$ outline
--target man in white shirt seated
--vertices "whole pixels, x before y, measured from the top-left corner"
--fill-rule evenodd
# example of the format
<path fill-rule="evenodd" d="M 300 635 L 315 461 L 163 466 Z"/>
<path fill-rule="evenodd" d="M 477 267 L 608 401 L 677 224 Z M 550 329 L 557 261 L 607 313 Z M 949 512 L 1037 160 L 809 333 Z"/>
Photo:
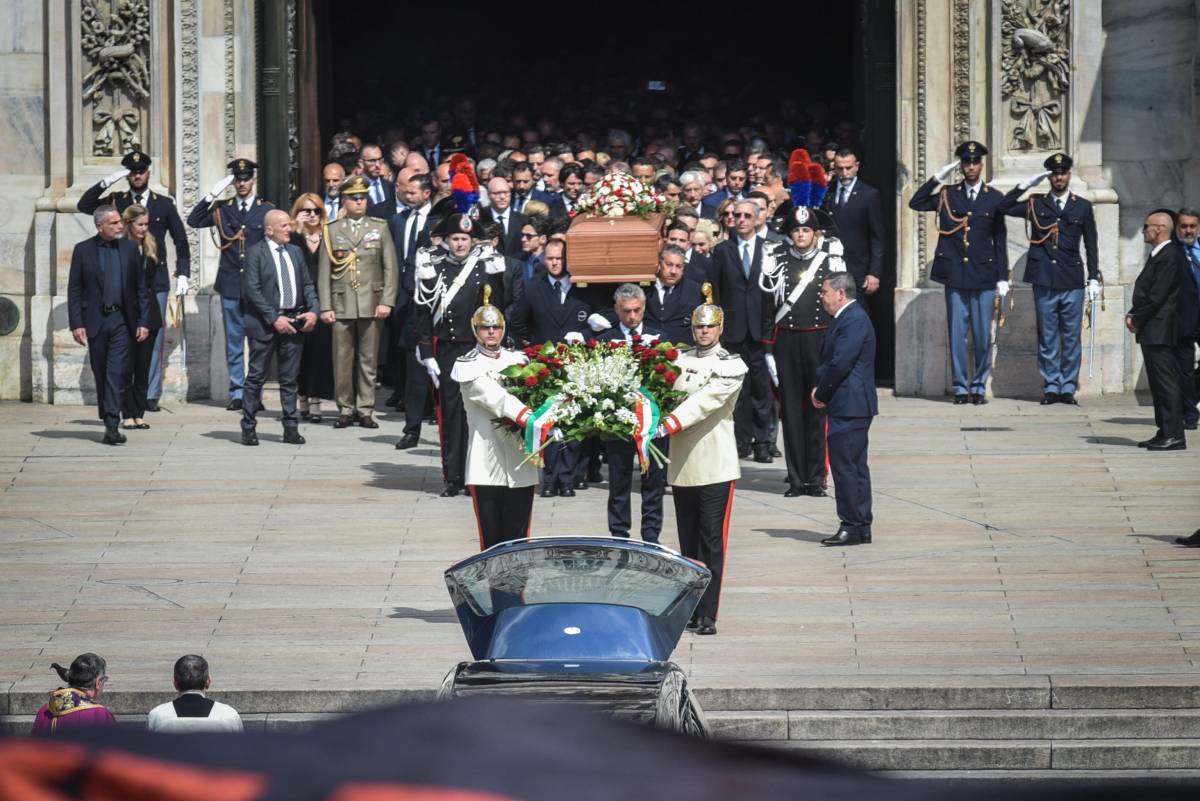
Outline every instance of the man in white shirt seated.
<path fill-rule="evenodd" d="M 206 698 L 205 693 L 211 685 L 208 662 L 199 655 L 185 655 L 177 660 L 174 667 L 174 687 L 182 694 L 173 701 L 162 704 L 149 711 L 148 728 L 152 731 L 176 733 L 185 732 L 243 732 L 243 726 L 238 712 L 228 705 Z"/>

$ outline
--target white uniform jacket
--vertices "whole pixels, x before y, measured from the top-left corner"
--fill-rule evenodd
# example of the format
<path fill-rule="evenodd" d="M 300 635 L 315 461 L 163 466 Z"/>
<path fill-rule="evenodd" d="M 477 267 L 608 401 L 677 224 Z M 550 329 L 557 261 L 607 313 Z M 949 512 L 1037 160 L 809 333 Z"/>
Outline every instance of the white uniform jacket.
<path fill-rule="evenodd" d="M 689 393 L 687 398 L 662 421 L 671 437 L 670 458 L 667 474 L 668 483 L 675 486 L 699 486 L 735 480 L 741 476 L 733 424 L 734 408 L 748 368 L 740 357 L 728 352 L 718 345 L 708 355 L 700 356 L 695 349 L 682 353 L 677 361 L 680 375 L 673 388 Z"/>
<path fill-rule="evenodd" d="M 538 471 L 532 462 L 521 463 L 525 457 L 521 436 L 509 430 L 497 428 L 496 419 L 503 418 L 524 425 L 532 411 L 501 386 L 499 372 L 510 365 L 527 363 L 527 358 L 522 353 L 502 348 L 496 358 L 485 355 L 477 348 L 457 359 L 450 378 L 459 383 L 463 399 L 469 434 L 465 479 L 467 485 L 526 487 L 538 484 Z"/>

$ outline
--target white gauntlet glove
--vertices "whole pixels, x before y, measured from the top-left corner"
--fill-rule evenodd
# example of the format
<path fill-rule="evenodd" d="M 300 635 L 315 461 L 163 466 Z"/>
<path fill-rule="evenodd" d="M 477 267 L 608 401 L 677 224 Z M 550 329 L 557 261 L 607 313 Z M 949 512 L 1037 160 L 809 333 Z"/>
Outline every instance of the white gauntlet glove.
<path fill-rule="evenodd" d="M 421 361 L 427 372 L 435 388 L 440 388 L 440 383 L 439 378 L 441 370 L 435 358 L 428 358 Z"/>
<path fill-rule="evenodd" d="M 653 436 L 654 439 L 658 439 L 669 436 L 669 432 L 664 424 L 660 423 L 657 427 Z"/>
<path fill-rule="evenodd" d="M 1023 191 L 1027 190 L 1039 184 L 1047 177 L 1052 174 L 1051 171 L 1045 171 L 1018 184 L 1018 187 Z"/>
<path fill-rule="evenodd" d="M 564 336 L 564 341 L 568 344 L 582 344 L 584 340 L 583 336 L 578 332 L 571 331 L 573 332 L 567 332 Z"/>
<path fill-rule="evenodd" d="M 214 200 L 228 188 L 234 182 L 234 175 L 226 175 L 212 187 L 206 199 L 211 203 Z"/>
<path fill-rule="evenodd" d="M 1095 302 L 1100 299 L 1102 290 L 1099 281 L 1095 279 L 1092 279 L 1087 282 L 1086 295 L 1088 300 Z"/>
<path fill-rule="evenodd" d="M 605 317 L 597 313 L 593 313 L 587 318 L 587 322 L 592 331 L 599 332 L 606 330 L 612 327 L 612 323 L 608 321 Z"/>
<path fill-rule="evenodd" d="M 945 183 L 950 178 L 954 171 L 959 165 L 960 161 L 956 160 L 940 168 L 934 176 L 939 183 Z"/>
<path fill-rule="evenodd" d="M 102 179 L 100 183 L 103 189 L 107 189 L 119 181 L 126 178 L 131 172 L 123 167 Z"/>
<path fill-rule="evenodd" d="M 765 360 L 772 384 L 776 387 L 779 387 L 779 380 L 775 358 L 773 354 L 769 353 L 765 355 Z"/>
<path fill-rule="evenodd" d="M 564 439 L 564 435 L 562 431 L 559 427 L 554 426 L 549 433 L 549 438 L 555 442 L 560 442 Z"/>
<path fill-rule="evenodd" d="M 176 290 L 175 294 L 178 296 L 184 296 L 187 294 L 189 286 L 189 281 L 187 276 L 181 276 L 177 276 L 176 286 Z"/>
<path fill-rule="evenodd" d="M 1003 281 L 1003 280 L 996 283 L 996 291 L 1002 299 L 1010 292 L 1010 285 L 1008 281 Z"/>

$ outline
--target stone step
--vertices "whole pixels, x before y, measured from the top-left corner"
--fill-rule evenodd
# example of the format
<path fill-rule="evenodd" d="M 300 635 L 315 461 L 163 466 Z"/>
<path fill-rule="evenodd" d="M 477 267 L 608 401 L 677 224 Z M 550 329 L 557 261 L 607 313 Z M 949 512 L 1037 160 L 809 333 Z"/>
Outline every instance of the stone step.
<path fill-rule="evenodd" d="M 1137 785 L 1142 788 L 1150 780 L 1156 784 L 1185 785 L 1200 783 L 1200 770 L 1157 770 L 1150 772 L 1143 770 L 1073 770 L 1052 769 L 1048 770 L 894 770 L 872 772 L 879 778 L 895 780 L 909 780 L 979 786 L 1001 785 L 1025 785 L 1040 788 L 1063 786 L 1077 787 L 1101 785 L 1105 787 Z"/>
<path fill-rule="evenodd" d="M 1119 710 L 970 710 L 853 711 L 837 710 L 759 711 L 706 711 L 715 736 L 724 739 L 746 740 L 973 739 L 1003 740 L 1018 739 L 1069 740 L 1163 738 L 1200 738 L 1200 710 L 1163 709 Z"/>
<path fill-rule="evenodd" d="M 853 768 L 872 771 L 958 771 L 1003 770 L 1035 771 L 1052 769 L 1093 771 L 1112 770 L 1200 770 L 1200 739 L 1112 740 L 932 740 L 766 740 L 745 742 L 801 753 Z"/>

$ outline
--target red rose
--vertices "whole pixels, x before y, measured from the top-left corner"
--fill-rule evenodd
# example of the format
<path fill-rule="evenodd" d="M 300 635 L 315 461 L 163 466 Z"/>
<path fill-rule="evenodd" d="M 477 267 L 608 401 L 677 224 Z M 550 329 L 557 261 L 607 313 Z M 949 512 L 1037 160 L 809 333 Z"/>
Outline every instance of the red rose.
<path fill-rule="evenodd" d="M 679 351 L 674 348 L 669 348 L 665 354 L 667 359 L 674 361 L 679 357 Z"/>
<path fill-rule="evenodd" d="M 660 374 L 664 373 L 666 369 L 665 365 L 659 363 L 654 366 L 655 372 Z"/>
<path fill-rule="evenodd" d="M 674 384 L 678 377 L 676 373 L 672 371 L 667 371 L 663 377 L 666 382 L 670 385 Z"/>
<path fill-rule="evenodd" d="M 550 374 L 550 370 L 544 367 L 539 370 L 538 375 L 539 378 L 547 378 Z"/>
<path fill-rule="evenodd" d="M 632 342 L 636 343 L 640 343 L 642 339 L 641 335 L 635 333 L 631 338 Z"/>
<path fill-rule="evenodd" d="M 557 351 L 560 353 L 564 352 L 568 349 L 565 343 L 557 343 Z"/>
<path fill-rule="evenodd" d="M 620 348 L 624 343 L 623 341 L 619 341 L 613 340 L 608 343 L 610 348 L 614 350 Z"/>
<path fill-rule="evenodd" d="M 525 386 L 529 387 L 533 387 L 538 385 L 539 381 L 538 377 L 534 376 L 527 376 L 524 382 Z"/>
<path fill-rule="evenodd" d="M 537 352 L 535 348 L 531 347 L 525 347 L 524 352 L 527 357 L 531 358 L 535 357 Z"/>
<path fill-rule="evenodd" d="M 641 360 L 645 363 L 649 363 L 655 359 L 655 355 L 653 351 L 648 350 L 640 355 Z"/>
<path fill-rule="evenodd" d="M 589 338 L 586 342 L 586 346 L 588 349 L 592 349 L 596 348 L 599 343 L 595 338 Z"/>

